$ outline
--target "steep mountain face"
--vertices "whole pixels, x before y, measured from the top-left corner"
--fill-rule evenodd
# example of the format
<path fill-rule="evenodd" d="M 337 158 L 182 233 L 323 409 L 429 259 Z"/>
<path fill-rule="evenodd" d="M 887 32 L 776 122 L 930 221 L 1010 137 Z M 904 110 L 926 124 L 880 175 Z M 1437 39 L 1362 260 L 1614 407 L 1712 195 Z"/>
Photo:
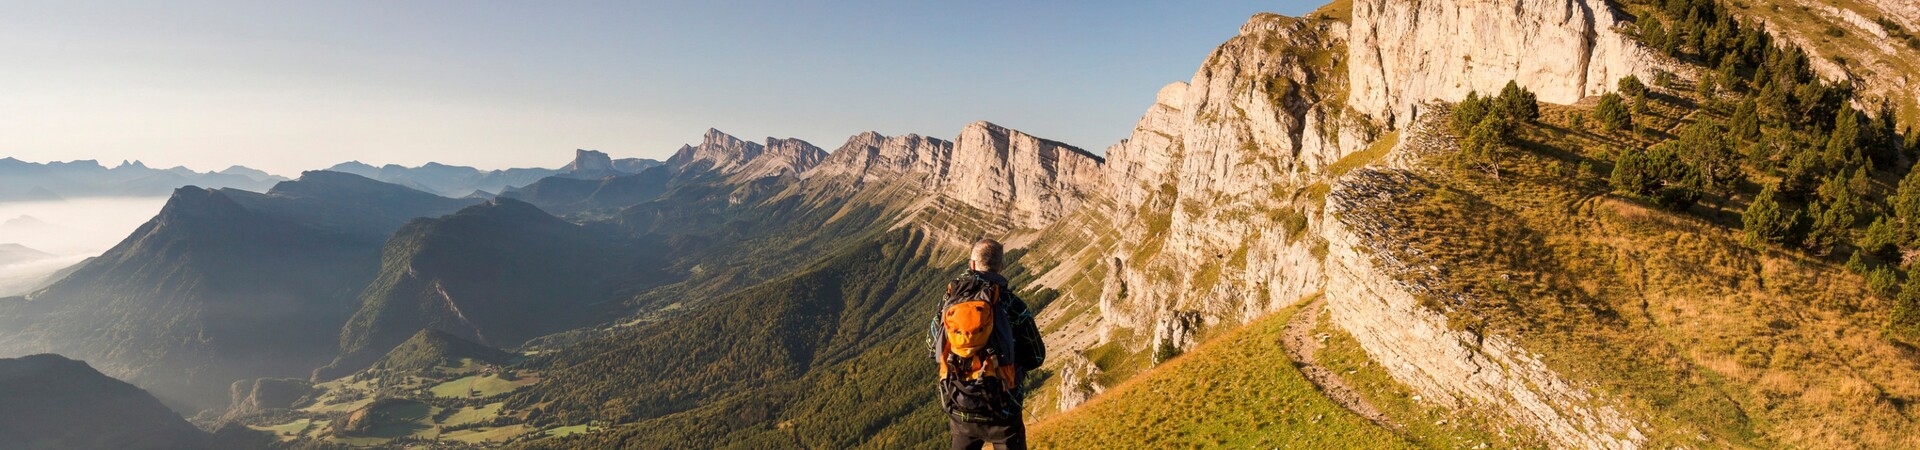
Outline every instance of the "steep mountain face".
<path fill-rule="evenodd" d="M 947 163 L 936 188 L 951 197 L 1018 228 L 1036 228 L 1052 223 L 1076 208 L 1099 184 L 1102 159 L 1083 150 L 1057 142 L 1036 137 L 985 122 L 974 122 L 963 129 L 955 141 L 953 160 Z"/>
<path fill-rule="evenodd" d="M 1445 106 L 1426 102 L 1497 90 L 1511 79 L 1551 107 L 1612 90 L 1619 77 L 1671 70 L 1688 83 L 1700 76 L 1691 66 L 1654 57 L 1621 30 L 1634 26 L 1603 2 L 1567 1 L 1506 3 L 1357 1 L 1349 12 L 1336 5 L 1302 19 L 1258 15 L 1211 55 L 1192 82 L 1165 87 L 1130 139 L 1108 150 L 1106 197 L 1035 235 L 1027 257 L 1043 271 L 1037 281 L 1062 293 L 1042 314 L 1057 376 L 1029 407 L 1040 415 L 1069 407 L 1202 339 L 1317 294 L 1324 299 L 1331 322 L 1395 383 L 1445 411 L 1471 411 L 1537 435 L 1553 447 L 1630 448 L 1696 439 L 1737 446 L 1780 442 L 1814 446 L 1911 441 L 1910 434 L 1874 430 L 1911 426 L 1895 412 L 1914 391 L 1900 374 L 1916 369 L 1894 344 L 1866 337 L 1833 338 L 1819 363 L 1789 369 L 1741 348 L 1795 346 L 1772 333 L 1872 327 L 1875 319 L 1821 306 L 1783 306 L 1751 286 L 1802 286 L 1806 292 L 1858 292 L 1860 280 L 1818 282 L 1831 267 L 1743 249 L 1707 227 L 1590 199 L 1609 190 L 1550 169 L 1608 160 L 1553 155 L 1618 145 L 1602 138 L 1568 141 L 1586 131 L 1560 121 L 1529 132 L 1525 150 L 1541 169 L 1491 187 L 1438 177 L 1459 145 L 1444 124 Z M 1836 377 L 1881 393 L 1840 403 L 1802 382 L 1787 391 L 1821 393 L 1789 400 L 1763 394 L 1783 379 L 1830 380 Z M 1688 272 L 1713 258 L 1764 258 L 1770 261 L 1710 275 Z M 1713 249 L 1712 257 L 1635 248 L 1621 240 L 1684 241 L 1688 250 Z M 1546 286 L 1500 301 L 1461 291 L 1460 287 Z M 1701 309 L 1732 307 L 1765 317 L 1759 325 L 1703 316 Z M 1436 250 L 1502 248 L 1452 263 L 1432 262 Z M 1842 412 L 1870 425 L 1814 424 L 1820 410 Z M 1695 320 L 1775 331 L 1718 331 Z M 1526 216 L 1527 225 L 1496 225 L 1495 217 Z M 1766 306 L 1736 307 L 1717 301 L 1730 296 Z M 1627 288 L 1635 278 L 1663 273 L 1661 280 Z M 1577 225 L 1548 221 L 1581 210 Z M 1839 367 L 1878 366 L 1874 372 L 1846 374 Z M 1729 361 L 1747 351 L 1746 369 Z M 1500 316 L 1502 309 L 1526 310 L 1517 317 Z M 1439 203 L 1439 210 L 1403 207 Z"/>
<path fill-rule="evenodd" d="M 982 121 L 967 125 L 953 142 L 916 135 L 889 137 L 872 132 L 855 135 L 812 170 L 801 175 L 808 179 L 804 189 L 849 192 L 864 190 L 885 191 L 872 185 L 885 183 L 887 188 L 908 188 L 919 197 L 946 198 L 985 215 L 981 217 L 1008 229 L 1037 228 L 1052 223 L 1074 210 L 1102 184 L 1102 159 L 1081 149 Z"/>
<path fill-rule="evenodd" d="M 0 321 L 10 333 L 0 338 L 0 347 L 11 353 L 54 351 L 88 358 L 107 372 L 147 388 L 169 402 L 190 411 L 224 406 L 228 387 L 234 380 L 276 376 L 303 376 L 335 353 L 338 329 L 352 311 L 352 296 L 374 275 L 380 239 L 409 217 L 444 215 L 464 203 L 351 175 L 312 171 L 299 180 L 282 183 L 266 195 L 235 190 L 179 189 L 160 213 L 118 245 L 45 289 L 0 306 Z"/>
<path fill-rule="evenodd" d="M 1326 94 L 1344 91 L 1345 78 L 1333 71 L 1340 57 L 1344 24 L 1328 19 L 1297 19 L 1263 13 L 1242 27 L 1240 35 L 1219 46 L 1190 82 L 1165 86 L 1130 138 L 1108 149 L 1106 200 L 1079 212 L 1085 217 L 1062 220 L 1040 236 L 1033 251 L 1062 265 L 1039 281 L 1069 294 L 1043 314 L 1043 320 L 1072 322 L 1050 338 L 1066 355 L 1102 346 L 1136 348 L 1189 346 L 1200 328 L 1255 318 L 1319 289 L 1322 277 L 1308 227 L 1325 167 L 1371 141 L 1381 126 Z"/>
<path fill-rule="evenodd" d="M 594 150 L 578 149 L 574 161 L 560 171 L 559 175 L 571 178 L 584 179 L 597 179 L 615 176 L 635 174 L 652 167 L 662 165 L 663 162 L 650 159 L 635 158 L 613 159 L 606 153 Z"/>
<path fill-rule="evenodd" d="M 8 448 L 31 449 L 152 449 L 187 449 L 210 448 L 211 439 L 141 389 L 106 376 L 81 362 L 50 354 L 0 359 L 0 398 L 7 399 L 0 403 L 0 440 Z"/>
<path fill-rule="evenodd" d="M 137 161 L 125 162 L 111 169 L 91 159 L 67 162 L 31 163 L 12 158 L 0 159 L 0 201 L 57 200 L 67 198 L 123 196 L 162 196 L 181 186 L 195 185 L 219 188 L 227 187 L 251 190 L 261 190 L 286 179 L 255 170 L 237 166 L 218 172 L 196 172 L 180 167 L 169 169 L 152 169 Z"/>
<path fill-rule="evenodd" d="M 415 220 L 400 229 L 385 243 L 379 275 L 361 292 L 359 309 L 340 331 L 340 359 L 316 374 L 317 379 L 328 379 L 360 370 L 423 329 L 432 329 L 488 345 L 515 346 L 537 336 L 593 324 L 620 311 L 607 308 L 621 286 L 642 286 L 660 278 L 656 268 L 641 264 L 654 252 L 549 215 L 529 203 L 502 198 L 440 218 Z"/>
<path fill-rule="evenodd" d="M 772 177 L 795 177 L 815 166 L 828 155 L 825 151 L 801 140 L 768 138 L 765 144 L 744 141 L 711 128 L 705 135 L 701 144 L 684 146 L 664 164 L 681 172 L 696 170 L 721 174 L 739 180 L 753 180 Z"/>
<path fill-rule="evenodd" d="M 1615 81 L 1631 74 L 1650 81 L 1656 64 L 1654 54 L 1620 33 L 1627 24 L 1605 0 L 1532 0 L 1517 2 L 1412 2 L 1388 0 L 1354 0 L 1352 10 L 1348 75 L 1355 109 L 1391 124 L 1408 124 L 1418 114 L 1417 105 L 1429 99 L 1458 99 L 1470 92 L 1494 93 L 1511 79 L 1531 88 L 1542 101 L 1565 104 L 1612 90 Z"/>
<path fill-rule="evenodd" d="M 937 180 L 943 179 L 951 164 L 954 147 L 953 142 L 914 134 L 890 137 L 874 132 L 866 132 L 852 137 L 843 145 L 829 154 L 816 168 L 805 173 L 805 177 L 816 182 L 843 182 L 843 189 L 856 190 L 870 184 L 895 181 L 930 191 L 939 187 Z"/>
<path fill-rule="evenodd" d="M 603 152 L 581 149 L 577 149 L 574 161 L 562 169 L 567 176 L 585 179 L 595 179 L 616 174 L 611 157 Z"/>
<path fill-rule="evenodd" d="M 1387 152 L 1416 115 L 1415 103 L 1499 86 L 1511 79 L 1542 94 L 1542 101 L 1569 103 L 1612 86 L 1613 77 L 1648 70 L 1630 43 L 1595 43 L 1611 23 L 1597 2 L 1514 5 L 1376 2 L 1361 1 L 1352 6 L 1352 31 L 1336 9 L 1300 19 L 1258 15 L 1212 54 L 1190 82 L 1164 87 L 1130 139 L 1109 149 L 1106 173 L 1110 200 L 1080 212 L 1087 218 L 1062 220 L 1039 235 L 1031 250 L 1041 259 L 1060 262 L 1037 280 L 1063 294 L 1040 318 L 1050 331 L 1056 370 L 1082 375 L 1063 378 L 1041 397 L 1064 400 L 1039 409 L 1071 408 L 1100 386 L 1115 383 L 1166 354 L 1320 292 L 1352 294 L 1349 301 L 1368 302 L 1366 290 L 1334 290 L 1326 262 L 1339 234 L 1330 231 L 1324 200 L 1341 187 L 1333 180 Z M 1590 445 L 1631 426 L 1603 408 L 1545 408 L 1514 414 L 1515 422 L 1550 430 L 1565 422 L 1591 426 L 1580 433 L 1558 435 L 1566 445 Z M 1505 376 L 1545 383 L 1560 379 L 1540 365 L 1514 364 Z M 1570 62 L 1541 62 L 1529 52 L 1538 45 L 1565 45 L 1577 58 Z M 1520 390 L 1539 397 L 1586 394 L 1520 384 Z M 1500 402 L 1508 397 L 1487 395 L 1473 401 Z M 1117 351 L 1136 356 L 1120 359 L 1100 357 Z M 1606 420 L 1580 422 L 1566 417 L 1600 417 Z M 1476 349 L 1455 356 L 1480 359 Z M 1468 58 L 1486 66 L 1461 66 Z"/>

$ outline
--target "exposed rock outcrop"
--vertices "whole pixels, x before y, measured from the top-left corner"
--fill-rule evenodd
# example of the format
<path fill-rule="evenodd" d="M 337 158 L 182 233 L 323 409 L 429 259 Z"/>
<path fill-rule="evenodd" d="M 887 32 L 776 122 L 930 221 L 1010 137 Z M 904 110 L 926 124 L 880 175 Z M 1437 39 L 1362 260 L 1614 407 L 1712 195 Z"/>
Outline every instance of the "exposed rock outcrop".
<path fill-rule="evenodd" d="M 575 159 L 563 169 L 567 176 L 575 178 L 590 179 L 595 179 L 622 174 L 614 168 L 614 163 L 610 156 L 605 153 L 593 150 L 577 149 Z"/>
<path fill-rule="evenodd" d="M 684 171 L 690 168 L 702 167 L 715 173 L 744 180 L 751 180 L 770 177 L 793 177 L 812 168 L 828 155 L 825 151 L 802 140 L 768 138 L 765 145 L 742 140 L 710 128 L 705 135 L 701 144 L 684 146 L 667 161 L 666 165 L 678 171 Z"/>
<path fill-rule="evenodd" d="M 1626 23 L 1604 0 L 1525 0 L 1501 2 L 1488 0 L 1354 0 L 1348 71 L 1354 108 L 1392 124 L 1408 124 L 1418 113 L 1417 104 L 1428 99 L 1459 99 L 1470 91 L 1496 92 L 1511 79 L 1535 92 L 1541 101 L 1566 104 L 1611 90 L 1618 79 L 1633 73 L 1650 80 L 1655 61 L 1651 53 L 1614 28 Z"/>
<path fill-rule="evenodd" d="M 854 136 L 824 159 L 815 169 L 802 175 L 808 179 L 842 183 L 849 188 L 859 188 L 871 183 L 888 182 L 900 182 L 927 190 L 935 190 L 951 168 L 954 144 L 950 141 L 913 134 L 889 137 L 875 132 L 866 132 Z"/>
<path fill-rule="evenodd" d="M 1559 375 L 1514 342 L 1499 336 L 1485 336 L 1450 328 L 1446 317 L 1422 304 L 1415 292 L 1433 293 L 1430 288 L 1409 284 L 1405 264 L 1400 263 L 1394 252 L 1411 246 L 1394 243 L 1396 231 L 1369 218 L 1368 205 L 1408 200 L 1405 174 L 1367 169 L 1349 176 L 1329 195 L 1329 215 L 1322 232 L 1328 242 L 1325 299 L 1332 320 L 1354 337 L 1376 363 L 1398 380 L 1431 401 L 1453 408 L 1478 405 L 1504 412 L 1515 423 L 1526 425 L 1564 447 L 1623 449 L 1640 447 L 1646 438 L 1632 419 Z"/>
<path fill-rule="evenodd" d="M 1056 221 L 1075 210 L 1103 184 L 1101 158 L 1075 147 L 982 121 L 965 126 L 956 140 L 950 141 L 916 135 L 889 137 L 871 132 L 856 135 L 809 172 L 801 174 L 816 188 L 859 189 L 874 183 L 886 183 L 951 200 L 986 214 L 988 221 L 1008 229 L 1041 228 Z"/>
<path fill-rule="evenodd" d="M 1321 276 L 1307 227 L 1317 207 L 1298 194 L 1321 178 L 1316 172 L 1374 139 L 1379 126 L 1324 93 L 1342 90 L 1346 79 L 1335 75 L 1346 26 L 1334 20 L 1290 18 L 1265 13 L 1250 20 L 1238 35 L 1217 48 L 1190 82 L 1167 85 L 1128 139 L 1110 148 L 1105 194 L 1085 220 L 1068 220 L 1059 227 L 1087 227 L 1062 234 L 1083 233 L 1098 244 L 1068 249 L 1062 260 L 1099 261 L 1100 268 L 1073 266 L 1070 270 L 1112 274 L 1097 299 L 1082 298 L 1098 310 L 1091 333 L 1075 332 L 1049 337 L 1072 346 L 1089 347 L 1111 341 L 1119 330 L 1147 338 L 1135 344 L 1147 348 L 1189 348 L 1202 329 L 1224 322 L 1240 322 L 1285 306 L 1320 288 Z M 1042 283 L 1070 283 L 1075 276 L 1042 277 Z M 1065 314 L 1062 307 L 1048 313 Z"/>
<path fill-rule="evenodd" d="M 224 418 L 230 419 L 276 409 L 286 409 L 295 407 L 298 402 L 315 392 L 312 383 L 306 380 L 291 378 L 261 378 L 236 381 L 231 388 L 232 401 Z"/>
<path fill-rule="evenodd" d="M 1476 338 L 1448 329 L 1444 317 L 1411 300 L 1390 272 L 1376 269 L 1369 258 L 1384 250 L 1366 246 L 1343 222 L 1322 209 L 1331 195 L 1368 195 L 1337 183 L 1345 169 L 1370 163 L 1410 164 L 1411 159 L 1391 155 L 1384 161 L 1343 161 L 1365 148 L 1389 129 L 1407 127 L 1428 98 L 1454 99 L 1472 90 L 1495 91 L 1511 79 L 1541 94 L 1543 101 L 1569 102 L 1610 88 L 1619 76 L 1651 70 L 1643 52 L 1611 29 L 1615 20 L 1601 1 L 1527 2 L 1498 6 L 1488 2 L 1392 2 L 1361 0 L 1355 6 L 1352 42 L 1347 25 L 1334 19 L 1257 15 L 1207 59 L 1192 81 L 1165 86 L 1130 138 L 1108 149 L 1106 188 L 1079 217 L 1057 223 L 1045 238 L 1067 243 L 1037 248 L 1063 264 L 1038 280 L 1068 293 L 1042 313 L 1041 322 L 1072 320 L 1048 339 L 1057 348 L 1084 348 L 1121 343 L 1138 352 L 1190 347 L 1212 327 L 1248 321 L 1322 291 L 1335 320 L 1398 379 L 1433 398 L 1460 404 L 1516 404 L 1510 419 L 1568 447 L 1626 448 L 1644 440 L 1632 419 L 1606 406 L 1509 342 Z M 1058 358 L 1060 408 L 1071 407 L 1102 386 L 1089 386 L 1074 358 Z M 1546 62 L 1537 57 L 1560 47 L 1578 60 Z M 1103 274 L 1105 284 L 1074 286 L 1084 274 Z M 1399 135 L 1424 141 L 1428 132 L 1405 128 Z M 1098 313 L 1066 319 L 1081 307 Z"/>
<path fill-rule="evenodd" d="M 951 197 L 1006 220 L 1010 224 L 1021 227 L 1036 227 L 1051 223 L 1078 207 L 1082 199 L 1088 197 L 1100 178 L 1102 159 L 1078 148 L 981 121 L 972 123 L 963 129 L 956 140 L 951 162 L 937 184 Z"/>

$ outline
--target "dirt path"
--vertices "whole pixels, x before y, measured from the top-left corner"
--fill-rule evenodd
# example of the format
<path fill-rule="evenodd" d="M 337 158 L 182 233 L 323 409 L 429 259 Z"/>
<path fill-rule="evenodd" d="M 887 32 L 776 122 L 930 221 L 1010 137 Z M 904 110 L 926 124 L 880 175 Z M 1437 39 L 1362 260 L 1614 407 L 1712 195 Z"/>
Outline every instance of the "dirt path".
<path fill-rule="evenodd" d="M 1400 428 L 1389 420 L 1348 384 L 1344 378 L 1316 363 L 1315 355 L 1325 344 L 1312 332 L 1324 311 L 1324 299 L 1315 298 L 1292 317 L 1284 328 L 1283 346 L 1296 367 L 1325 395 L 1341 406 L 1381 426 L 1396 430 Z"/>

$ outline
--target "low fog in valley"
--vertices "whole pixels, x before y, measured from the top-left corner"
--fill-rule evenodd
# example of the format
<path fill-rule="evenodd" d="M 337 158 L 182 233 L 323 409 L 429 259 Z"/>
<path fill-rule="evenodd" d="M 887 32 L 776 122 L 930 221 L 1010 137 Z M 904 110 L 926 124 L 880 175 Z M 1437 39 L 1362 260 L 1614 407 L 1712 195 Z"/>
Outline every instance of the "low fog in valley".
<path fill-rule="evenodd" d="M 106 251 L 159 211 L 166 201 L 166 197 L 132 197 L 128 198 L 90 198 L 66 200 L 21 202 L 0 202 L 0 297 L 23 294 L 43 284 L 48 275 Z M 16 244 L 36 252 L 28 252 L 7 244 Z"/>

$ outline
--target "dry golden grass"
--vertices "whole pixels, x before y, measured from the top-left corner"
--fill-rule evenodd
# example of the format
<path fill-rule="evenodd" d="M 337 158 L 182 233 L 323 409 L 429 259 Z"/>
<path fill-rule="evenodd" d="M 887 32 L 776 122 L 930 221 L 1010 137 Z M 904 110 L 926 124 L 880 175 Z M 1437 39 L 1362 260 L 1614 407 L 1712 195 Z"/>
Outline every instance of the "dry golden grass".
<path fill-rule="evenodd" d="M 1299 308 L 1294 307 L 1228 332 L 1113 389 L 1076 409 L 1044 419 L 1029 426 L 1035 448 L 1414 448 L 1405 440 L 1340 407 L 1322 394 L 1292 366 L 1280 341 L 1287 321 Z"/>
<path fill-rule="evenodd" d="M 1629 145 L 1662 139 L 1660 133 L 1597 135 L 1570 129 L 1566 120 L 1579 109 L 1548 108 L 1544 125 L 1524 127 L 1523 135 L 1534 144 L 1504 160 L 1501 179 L 1440 168 L 1422 175 L 1428 196 L 1375 213 L 1401 222 L 1410 262 L 1444 268 L 1424 282 L 1469 295 L 1474 300 L 1444 308 L 1457 327 L 1516 338 L 1567 377 L 1584 383 L 1644 418 L 1653 446 L 1785 446 L 1815 448 L 1920 448 L 1920 428 L 1912 404 L 1920 398 L 1920 354 L 1881 337 L 1888 302 L 1869 293 L 1862 278 L 1833 263 L 1794 252 L 1746 247 L 1728 222 L 1737 223 L 1738 198 L 1717 208 L 1713 198 L 1685 214 L 1607 195 L 1604 144 Z M 1649 122 L 1662 126 L 1679 125 L 1681 108 L 1662 104 Z"/>

